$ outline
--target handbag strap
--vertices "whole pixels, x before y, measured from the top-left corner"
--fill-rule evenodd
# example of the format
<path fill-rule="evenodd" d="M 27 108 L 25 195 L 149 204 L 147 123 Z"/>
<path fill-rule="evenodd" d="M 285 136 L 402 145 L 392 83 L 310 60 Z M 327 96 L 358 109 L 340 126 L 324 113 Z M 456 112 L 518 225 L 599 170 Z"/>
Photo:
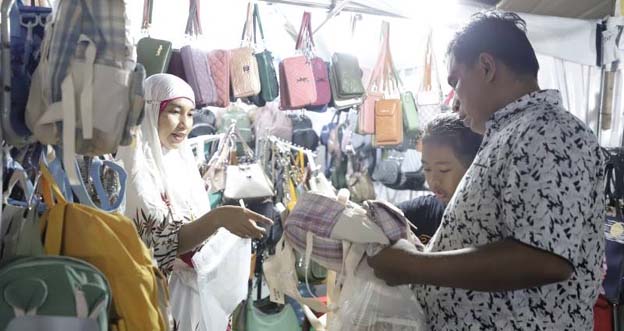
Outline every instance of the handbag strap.
<path fill-rule="evenodd" d="M 246 17 L 242 34 L 241 39 L 241 47 L 243 47 L 251 45 L 252 41 L 252 31 L 253 11 L 254 13 L 252 1 L 248 2 Z"/>
<path fill-rule="evenodd" d="M 202 31 L 200 15 L 200 0 L 189 0 L 189 12 L 186 26 L 185 33 L 190 36 L 197 36 L 203 33 Z"/>
<path fill-rule="evenodd" d="M 143 13 L 142 26 L 142 30 L 147 31 L 148 31 L 152 23 L 153 7 L 153 0 L 144 0 Z"/>
<path fill-rule="evenodd" d="M 310 59 L 314 57 L 314 51 L 313 49 L 315 45 L 313 38 L 313 34 L 311 26 L 311 14 L 308 12 L 304 12 L 300 28 L 295 47 L 296 50 L 301 50 L 306 57 Z"/>
<path fill-rule="evenodd" d="M 260 30 L 260 35 L 263 45 L 265 44 L 265 39 L 262 25 L 260 17 L 259 8 L 258 3 L 254 4 L 253 17 L 253 38 L 254 44 L 257 44 L 256 35 L 256 30 Z"/>

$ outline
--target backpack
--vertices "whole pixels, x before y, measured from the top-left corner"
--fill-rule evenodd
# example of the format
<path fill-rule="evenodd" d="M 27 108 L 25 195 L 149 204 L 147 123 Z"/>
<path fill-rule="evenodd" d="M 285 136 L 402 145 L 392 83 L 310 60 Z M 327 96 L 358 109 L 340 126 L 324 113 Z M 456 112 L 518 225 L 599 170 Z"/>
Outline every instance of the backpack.
<path fill-rule="evenodd" d="M 291 119 L 293 125 L 293 129 L 292 142 L 296 145 L 300 146 L 313 151 L 317 149 L 319 141 L 319 137 L 313 127 L 311 119 L 305 115 L 289 115 Z"/>
<path fill-rule="evenodd" d="M 132 42 L 126 1 L 118 0 L 105 1 L 87 0 L 60 0 L 55 3 L 54 22 L 47 26 L 41 49 L 41 59 L 33 75 L 25 114 L 26 124 L 37 140 L 45 144 L 63 144 L 64 162 L 69 172 L 71 182 L 75 184 L 77 180 L 72 163 L 75 154 L 93 156 L 114 153 L 119 145 L 132 143 L 132 139 L 122 139 L 139 124 L 144 105 L 142 83 L 145 78 L 145 68 L 136 62 L 135 47 Z"/>
<path fill-rule="evenodd" d="M 204 108 L 196 111 L 193 116 L 193 125 L 190 133 L 189 134 L 189 138 L 205 135 L 211 135 L 216 133 L 216 117 L 213 112 L 208 109 Z"/>
<path fill-rule="evenodd" d="M 104 331 L 109 330 L 109 318 L 108 314 L 112 299 L 111 289 L 107 280 L 103 273 L 91 264 L 78 259 L 62 256 L 21 257 L 0 268 L 0 287 L 2 291 L 0 298 L 0 330 L 49 330 L 54 331 L 69 330 L 92 331 Z"/>
<path fill-rule="evenodd" d="M 1 28 L 8 30 L 10 25 L 10 60 L 11 76 L 9 88 L 4 90 L 4 97 L 11 100 L 11 106 L 5 114 L 2 123 L 4 132 L 4 137 L 11 146 L 22 146 L 32 141 L 32 133 L 26 125 L 24 116 L 32 75 L 39 60 L 40 49 L 45 26 L 52 12 L 51 7 L 25 6 L 22 0 L 16 0 L 12 7 L 8 7 L 9 12 L 9 24 L 3 24 Z M 3 68 L 9 68 L 9 63 L 3 63 Z"/>
<path fill-rule="evenodd" d="M 80 204 L 67 202 L 46 167 L 42 165 L 41 170 L 43 178 L 42 184 L 44 200 L 48 208 L 40 220 L 43 233 L 45 254 L 50 255 L 59 255 L 78 258 L 92 264 L 100 270 L 108 280 L 114 298 L 111 321 L 111 328 L 119 331 L 134 330 L 167 330 L 168 320 L 166 309 L 168 298 L 166 280 L 154 265 L 150 252 L 140 238 L 132 220 L 120 214 L 107 212 Z"/>

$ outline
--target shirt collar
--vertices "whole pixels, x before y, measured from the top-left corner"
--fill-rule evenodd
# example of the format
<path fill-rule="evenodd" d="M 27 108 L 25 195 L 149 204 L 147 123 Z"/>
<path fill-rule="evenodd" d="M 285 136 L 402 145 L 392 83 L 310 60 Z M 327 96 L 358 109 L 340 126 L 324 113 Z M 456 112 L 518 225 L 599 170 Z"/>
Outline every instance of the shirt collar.
<path fill-rule="evenodd" d="M 502 126 L 509 119 L 514 115 L 530 108 L 536 105 L 544 105 L 549 104 L 555 106 L 554 109 L 559 109 L 562 102 L 561 96 L 559 90 L 550 89 L 545 90 L 540 90 L 529 93 L 510 103 L 494 113 L 486 124 L 487 128 L 495 127 L 494 128 Z"/>

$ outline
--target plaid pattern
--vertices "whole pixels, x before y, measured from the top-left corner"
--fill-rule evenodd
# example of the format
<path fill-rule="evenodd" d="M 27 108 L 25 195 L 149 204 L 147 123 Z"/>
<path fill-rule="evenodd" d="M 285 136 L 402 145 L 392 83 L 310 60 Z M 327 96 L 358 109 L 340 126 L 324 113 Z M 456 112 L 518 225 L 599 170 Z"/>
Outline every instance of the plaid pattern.
<path fill-rule="evenodd" d="M 365 206 L 369 212 L 373 221 L 382 228 L 383 231 L 392 244 L 401 239 L 406 239 L 408 236 L 409 227 L 407 219 L 399 209 L 385 201 L 377 200 L 373 201 L 369 201 L 365 202 Z"/>
<path fill-rule="evenodd" d="M 44 83 L 49 84 L 50 93 L 48 102 L 56 102 L 61 100 L 61 84 L 66 75 L 71 59 L 75 56 L 80 59 L 84 58 L 85 45 L 76 45 L 81 35 L 85 35 L 94 42 L 97 48 L 96 62 L 129 70 L 133 70 L 136 56 L 133 44 L 130 38 L 126 13 L 126 4 L 124 0 L 59 0 L 53 24 L 46 29 L 46 42 L 48 42 L 49 51 L 47 55 L 49 65 L 48 80 Z"/>
<path fill-rule="evenodd" d="M 296 205 L 286 220 L 284 230 L 286 238 L 293 247 L 298 251 L 303 254 L 306 248 L 306 236 L 308 232 L 312 232 L 314 236 L 312 256 L 312 260 L 329 269 L 339 271 L 342 265 L 342 242 L 338 240 L 330 239 L 333 228 L 345 208 L 342 204 L 333 199 L 320 195 L 308 193 L 304 193 L 298 200 Z"/>

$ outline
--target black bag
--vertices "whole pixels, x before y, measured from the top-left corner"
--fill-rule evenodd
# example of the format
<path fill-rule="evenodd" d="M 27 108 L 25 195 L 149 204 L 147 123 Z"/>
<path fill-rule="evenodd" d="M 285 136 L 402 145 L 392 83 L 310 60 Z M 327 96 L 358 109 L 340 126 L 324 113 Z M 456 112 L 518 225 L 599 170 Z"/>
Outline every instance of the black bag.
<path fill-rule="evenodd" d="M 266 231 L 266 235 L 258 241 L 258 251 L 268 250 L 268 254 L 274 254 L 274 248 L 282 237 L 283 231 L 281 216 L 279 211 L 270 199 L 265 201 L 251 204 L 247 206 L 249 209 L 270 219 L 273 221 L 273 225 L 268 225 L 260 224 Z"/>
<path fill-rule="evenodd" d="M 292 143 L 298 146 L 314 151 L 318 148 L 319 138 L 313 127 L 311 119 L 305 115 L 290 115 L 293 125 L 293 130 Z"/>

